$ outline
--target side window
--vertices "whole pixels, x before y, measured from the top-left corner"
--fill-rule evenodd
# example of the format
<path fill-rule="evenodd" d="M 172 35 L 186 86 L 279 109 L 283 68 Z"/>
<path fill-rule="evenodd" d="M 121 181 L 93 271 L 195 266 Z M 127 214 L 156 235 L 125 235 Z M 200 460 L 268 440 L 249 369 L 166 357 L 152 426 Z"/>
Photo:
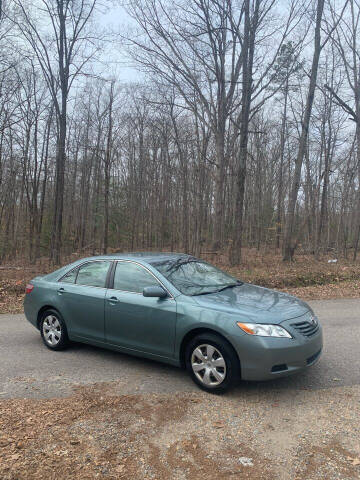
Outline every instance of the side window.
<path fill-rule="evenodd" d="M 60 279 L 61 282 L 68 283 L 75 283 L 75 281 L 78 270 L 76 267 L 75 269 L 69 272 Z"/>
<path fill-rule="evenodd" d="M 76 284 L 83 285 L 99 287 L 105 287 L 107 274 L 110 266 L 110 262 L 106 261 L 95 261 L 93 262 L 87 263 L 79 268 L 78 275 L 77 274 Z"/>
<path fill-rule="evenodd" d="M 114 278 L 114 283 L 113 288 L 117 290 L 129 291 L 130 292 L 142 293 L 144 288 L 148 286 L 154 286 L 159 284 L 157 280 L 144 268 L 134 263 L 128 262 L 117 262 Z"/>

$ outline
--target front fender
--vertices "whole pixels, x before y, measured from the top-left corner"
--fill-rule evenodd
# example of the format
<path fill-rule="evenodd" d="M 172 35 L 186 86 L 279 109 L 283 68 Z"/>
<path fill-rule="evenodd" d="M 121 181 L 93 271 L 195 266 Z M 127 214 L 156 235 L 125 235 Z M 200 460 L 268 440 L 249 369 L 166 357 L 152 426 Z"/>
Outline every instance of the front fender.
<path fill-rule="evenodd" d="M 246 335 L 235 323 L 239 320 L 238 316 L 233 314 L 204 308 L 194 304 L 181 301 L 177 303 L 177 318 L 176 329 L 175 352 L 176 357 L 180 360 L 183 341 L 191 332 L 200 329 L 206 329 L 222 335 L 230 343 L 238 354 L 237 343 L 237 339 Z"/>

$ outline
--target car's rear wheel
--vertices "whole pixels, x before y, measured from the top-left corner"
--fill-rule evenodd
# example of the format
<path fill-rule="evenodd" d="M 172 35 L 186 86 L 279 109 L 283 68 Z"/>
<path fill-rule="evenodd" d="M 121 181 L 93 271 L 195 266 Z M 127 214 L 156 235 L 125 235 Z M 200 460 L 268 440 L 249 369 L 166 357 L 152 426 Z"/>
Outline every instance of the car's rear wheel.
<path fill-rule="evenodd" d="M 69 342 L 65 323 L 62 318 L 59 312 L 53 309 L 50 309 L 45 311 L 42 315 L 40 323 L 40 328 L 41 336 L 45 345 L 52 350 L 63 350 L 68 346 Z"/>
<path fill-rule="evenodd" d="M 238 357 L 230 344 L 220 336 L 212 333 L 204 333 L 195 337 L 188 343 L 185 353 L 185 360 L 186 366 L 194 382 L 201 388 L 209 392 L 216 393 L 223 393 L 235 385 L 240 378 L 240 367 Z"/>

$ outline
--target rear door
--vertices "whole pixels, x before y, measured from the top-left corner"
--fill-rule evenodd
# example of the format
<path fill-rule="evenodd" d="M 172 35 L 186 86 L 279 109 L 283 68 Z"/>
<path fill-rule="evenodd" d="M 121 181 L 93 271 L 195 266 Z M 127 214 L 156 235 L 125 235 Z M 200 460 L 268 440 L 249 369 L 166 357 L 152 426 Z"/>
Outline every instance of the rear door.
<path fill-rule="evenodd" d="M 58 285 L 58 294 L 61 298 L 61 312 L 64 317 L 69 333 L 70 337 L 77 337 L 92 340 L 104 341 L 104 309 L 106 289 L 106 283 L 112 261 L 98 260 L 87 262 L 70 272 L 61 279 Z"/>
<path fill-rule="evenodd" d="M 176 324 L 176 302 L 170 294 L 167 298 L 158 298 L 144 297 L 142 293 L 145 287 L 159 285 L 158 279 L 143 265 L 130 261 L 117 261 L 112 282 L 112 288 L 107 289 L 105 307 L 105 336 L 108 343 L 134 350 L 170 358 L 174 356 L 174 351 Z"/>

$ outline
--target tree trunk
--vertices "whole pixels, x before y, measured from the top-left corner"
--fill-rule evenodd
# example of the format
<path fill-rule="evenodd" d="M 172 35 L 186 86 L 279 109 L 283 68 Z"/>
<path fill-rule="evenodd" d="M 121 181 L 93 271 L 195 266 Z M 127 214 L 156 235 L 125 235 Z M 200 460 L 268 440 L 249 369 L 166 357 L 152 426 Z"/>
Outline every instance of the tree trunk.
<path fill-rule="evenodd" d="M 287 113 L 288 91 L 289 90 L 288 85 L 289 79 L 287 76 L 286 81 L 284 95 L 284 108 L 281 129 L 280 152 L 279 182 L 278 189 L 277 206 L 276 229 L 276 248 L 279 249 L 280 247 L 280 240 L 282 232 L 282 223 L 283 195 L 284 197 L 283 190 L 284 158 L 286 135 L 286 123 Z"/>
<path fill-rule="evenodd" d="M 314 98 L 321 47 L 321 26 L 324 4 L 324 0 L 318 0 L 317 5 L 317 10 L 315 31 L 314 50 L 309 87 L 306 105 L 302 123 L 302 127 L 297 157 L 295 163 L 295 169 L 294 176 L 289 196 L 289 202 L 283 250 L 283 261 L 292 261 L 296 247 L 295 236 L 295 210 L 301 178 L 301 171 L 307 143 L 310 120 Z"/>
<path fill-rule="evenodd" d="M 224 233 L 224 196 L 225 174 L 225 127 L 223 124 L 217 131 L 215 135 L 216 151 L 216 161 L 215 184 L 215 192 L 214 205 L 215 215 L 214 219 L 213 240 L 212 248 L 215 250 L 221 249 L 224 239 L 223 237 Z"/>
<path fill-rule="evenodd" d="M 104 187 L 104 224 L 103 247 L 103 253 L 106 254 L 108 250 L 108 242 L 109 220 L 109 204 L 110 184 L 111 156 L 112 136 L 113 120 L 112 115 L 114 95 L 114 82 L 112 80 L 110 90 L 109 104 L 108 125 L 108 130 L 106 150 L 105 158 Z"/>
<path fill-rule="evenodd" d="M 61 258 L 62 234 L 63 208 L 66 153 L 67 114 L 67 103 L 69 75 L 69 66 L 66 62 L 66 54 L 64 46 L 66 45 L 66 25 L 64 0 L 58 0 L 59 29 L 59 59 L 58 57 L 61 96 L 61 107 L 57 109 L 58 121 L 57 153 L 56 162 L 56 176 L 55 199 L 51 257 L 53 264 L 60 264 Z"/>
<path fill-rule="evenodd" d="M 232 242 L 229 251 L 229 261 L 231 265 L 236 265 L 240 263 L 241 259 L 241 255 L 243 228 L 243 214 L 245 190 L 246 169 L 248 141 L 248 131 L 249 125 L 250 109 L 252 94 L 254 47 L 255 47 L 255 35 L 258 18 L 259 6 L 259 0 L 256 1 L 252 20 L 250 18 L 250 0 L 245 0 L 244 5 L 244 34 L 242 51 L 243 57 L 243 65 L 242 80 L 243 84 L 241 113 L 240 122 L 240 146 L 237 170 L 236 175 L 236 196 L 235 205 L 234 232 Z"/>

